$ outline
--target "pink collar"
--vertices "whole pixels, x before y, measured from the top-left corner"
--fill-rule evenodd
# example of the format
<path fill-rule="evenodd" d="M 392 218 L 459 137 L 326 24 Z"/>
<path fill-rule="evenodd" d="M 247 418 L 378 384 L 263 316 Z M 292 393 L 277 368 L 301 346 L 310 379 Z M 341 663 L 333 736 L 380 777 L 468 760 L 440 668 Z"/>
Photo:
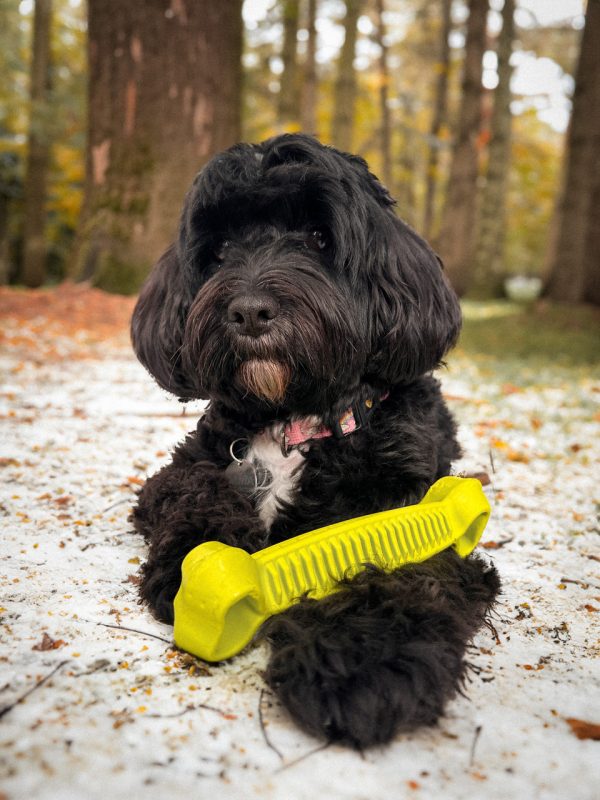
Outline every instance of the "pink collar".
<path fill-rule="evenodd" d="M 292 421 L 285 426 L 282 433 L 282 451 L 286 456 L 291 449 L 313 439 L 321 439 L 334 436 L 340 438 L 350 434 L 366 425 L 375 407 L 389 396 L 388 391 L 377 401 L 370 399 L 356 404 L 345 411 L 333 429 L 327 427 L 315 417 L 309 417 Z"/>

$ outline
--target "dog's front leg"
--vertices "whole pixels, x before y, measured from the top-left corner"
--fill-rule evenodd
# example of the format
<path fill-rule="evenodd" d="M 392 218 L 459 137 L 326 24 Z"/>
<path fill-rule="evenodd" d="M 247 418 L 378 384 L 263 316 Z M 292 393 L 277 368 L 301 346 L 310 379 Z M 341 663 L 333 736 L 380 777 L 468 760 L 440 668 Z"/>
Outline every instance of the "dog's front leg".
<path fill-rule="evenodd" d="M 497 571 L 475 555 L 463 560 L 449 549 L 421 564 L 409 565 L 388 574 L 372 566 L 344 584 L 338 592 L 319 601 L 305 600 L 265 623 L 262 631 L 273 647 L 265 679 L 298 724 L 311 734 L 332 741 L 341 741 L 359 749 L 386 743 L 398 732 L 436 723 L 447 701 L 460 691 L 465 675 L 464 651 L 500 591 Z"/>
<path fill-rule="evenodd" d="M 147 481 L 141 491 L 131 517 L 135 529 L 145 537 L 150 546 L 147 560 L 142 568 L 141 596 L 157 619 L 169 623 L 173 623 L 173 601 L 181 581 L 181 563 L 188 552 L 205 541 L 217 540 L 252 552 L 264 546 L 266 532 L 249 499 L 231 487 L 222 470 L 207 460 L 184 464 L 180 461 L 164 467 Z"/>

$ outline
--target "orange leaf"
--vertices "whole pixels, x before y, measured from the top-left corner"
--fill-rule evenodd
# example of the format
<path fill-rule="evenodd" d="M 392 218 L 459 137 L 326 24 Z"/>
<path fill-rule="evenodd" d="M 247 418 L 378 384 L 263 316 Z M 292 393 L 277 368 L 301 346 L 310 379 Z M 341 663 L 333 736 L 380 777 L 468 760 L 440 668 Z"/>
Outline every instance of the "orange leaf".
<path fill-rule="evenodd" d="M 31 648 L 35 651 L 47 651 L 57 649 L 66 645 L 68 643 L 61 639 L 54 640 L 46 633 L 44 633 L 41 642 Z"/>
<path fill-rule="evenodd" d="M 510 461 L 522 463 L 529 463 L 530 459 L 527 455 L 521 452 L 509 448 L 507 453 L 507 457 Z"/>
<path fill-rule="evenodd" d="M 600 740 L 600 725 L 581 720 L 574 718 L 566 718 L 566 721 L 577 738 L 582 740 L 585 739 Z"/>
<path fill-rule="evenodd" d="M 55 505 L 60 506 L 64 506 L 70 504 L 74 500 L 73 496 L 67 495 L 62 495 L 53 501 Z"/>

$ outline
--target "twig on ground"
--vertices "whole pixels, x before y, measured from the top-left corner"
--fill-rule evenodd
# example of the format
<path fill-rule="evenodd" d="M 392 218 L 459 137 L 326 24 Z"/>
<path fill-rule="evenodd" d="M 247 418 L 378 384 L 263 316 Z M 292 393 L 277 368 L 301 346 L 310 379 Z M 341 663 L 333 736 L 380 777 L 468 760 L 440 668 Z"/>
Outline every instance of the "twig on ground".
<path fill-rule="evenodd" d="M 267 733 L 264 721 L 263 713 L 262 708 L 262 703 L 265 692 L 264 688 L 261 688 L 259 696 L 258 705 L 258 714 L 259 722 L 262 734 L 265 741 L 268 747 L 272 749 L 280 758 L 283 762 L 284 758 L 283 755 L 271 741 Z"/>
<path fill-rule="evenodd" d="M 473 741 L 471 747 L 470 755 L 469 768 L 472 768 L 474 763 L 476 746 L 482 729 L 482 725 L 476 726 Z"/>
<path fill-rule="evenodd" d="M 92 665 L 90 669 L 81 672 L 73 673 L 73 677 L 79 677 L 91 675 L 97 672 L 106 670 L 110 668 L 111 662 L 107 659 L 100 659 Z"/>
<path fill-rule="evenodd" d="M 119 625 L 106 623 L 90 620 L 85 620 L 86 622 L 90 622 L 96 625 L 102 626 L 119 630 L 132 632 L 149 637 L 154 638 L 167 644 L 173 647 L 173 642 L 153 633 Z"/>
<path fill-rule="evenodd" d="M 275 770 L 275 773 L 279 773 L 303 761 L 311 756 L 316 753 L 328 748 L 331 743 L 327 742 L 322 745 L 313 749 L 294 760 L 283 764 L 282 766 Z"/>
<path fill-rule="evenodd" d="M 144 715 L 147 718 L 175 718 L 180 717 L 189 712 L 199 709 L 203 709 L 212 711 L 222 716 L 232 713 L 200 702 L 199 704 L 186 706 L 182 711 L 170 714 L 164 714 L 152 713 Z"/>
<path fill-rule="evenodd" d="M 0 719 L 10 711 L 17 705 L 22 702 L 36 690 L 44 684 L 60 670 L 65 664 L 69 663 L 69 659 L 62 661 L 57 665 L 54 668 L 49 674 L 39 680 L 28 690 L 14 701 L 0 710 Z"/>
<path fill-rule="evenodd" d="M 576 579 L 570 579 L 565 577 L 561 577 L 560 580 L 561 583 L 570 583 L 575 584 L 579 586 L 584 589 L 588 589 L 591 586 L 595 588 L 600 588 L 599 585 L 588 582 L 583 581 Z"/>
<path fill-rule="evenodd" d="M 102 514 L 106 513 L 111 510 L 117 507 L 118 506 L 128 502 L 131 502 L 131 498 L 127 497 L 120 500 L 108 506 L 101 511 Z"/>

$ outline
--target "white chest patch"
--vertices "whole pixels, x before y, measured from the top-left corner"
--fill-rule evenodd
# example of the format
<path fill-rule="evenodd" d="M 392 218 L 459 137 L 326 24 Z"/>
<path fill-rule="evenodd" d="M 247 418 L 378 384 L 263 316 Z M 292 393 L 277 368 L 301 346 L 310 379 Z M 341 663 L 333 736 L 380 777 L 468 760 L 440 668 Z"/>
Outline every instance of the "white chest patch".
<path fill-rule="evenodd" d="M 286 457 L 283 453 L 281 447 L 281 436 L 283 426 L 278 424 L 263 431 L 254 437 L 246 454 L 245 459 L 263 467 L 268 470 L 272 477 L 271 481 L 260 494 L 257 503 L 257 511 L 268 531 L 278 513 L 279 501 L 290 502 L 298 484 L 304 463 L 304 455 L 297 449 L 292 449 Z"/>

